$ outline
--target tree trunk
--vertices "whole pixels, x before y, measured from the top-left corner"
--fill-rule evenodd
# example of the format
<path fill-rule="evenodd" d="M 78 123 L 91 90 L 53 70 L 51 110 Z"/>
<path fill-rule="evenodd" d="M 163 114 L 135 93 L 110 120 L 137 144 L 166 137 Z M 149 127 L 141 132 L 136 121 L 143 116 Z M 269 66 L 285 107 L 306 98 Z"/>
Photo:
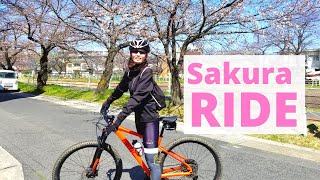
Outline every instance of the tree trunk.
<path fill-rule="evenodd" d="M 179 105 L 183 104 L 183 96 L 180 81 L 179 73 L 183 64 L 184 60 L 184 56 L 187 50 L 187 47 L 189 43 L 189 41 L 184 43 L 180 50 L 180 55 L 178 61 L 178 63 L 176 63 L 176 53 L 175 48 L 173 52 L 174 54 L 172 60 L 173 64 L 172 65 L 171 72 L 172 76 L 172 80 L 171 84 L 172 84 L 171 88 L 172 96 L 172 105 Z"/>
<path fill-rule="evenodd" d="M 180 83 L 179 70 L 176 68 L 174 68 L 171 72 L 171 86 L 172 98 L 172 102 L 171 102 L 173 106 L 177 105 L 181 105 L 183 102 L 182 96 L 182 92 Z"/>
<path fill-rule="evenodd" d="M 10 57 L 6 57 L 7 67 L 6 69 L 9 70 L 14 70 L 11 62 L 12 59 Z"/>
<path fill-rule="evenodd" d="M 37 83 L 37 88 L 38 90 L 42 89 L 43 86 L 45 86 L 48 79 L 48 57 L 49 51 L 48 51 L 44 49 L 42 49 L 42 55 L 40 61 L 40 71 L 38 72 Z"/>
<path fill-rule="evenodd" d="M 172 100 L 170 105 L 177 106 L 175 105 L 180 105 L 183 103 L 181 85 L 179 79 L 179 71 L 180 67 L 176 65 L 176 49 L 172 49 L 172 54 L 173 54 L 171 58 L 169 57 L 171 56 L 169 52 L 169 44 L 165 43 L 163 43 L 165 51 L 166 57 L 166 61 L 169 66 L 170 71 L 171 75 L 171 87 L 170 92 L 171 90 L 171 96 Z"/>
<path fill-rule="evenodd" d="M 8 66 L 7 70 L 11 70 L 14 71 L 13 66 L 11 65 L 9 66 Z"/>
<path fill-rule="evenodd" d="M 117 52 L 112 51 L 108 51 L 111 53 L 108 53 L 105 63 L 104 68 L 105 66 L 105 70 L 104 70 L 100 80 L 97 86 L 95 94 L 96 93 L 102 93 L 107 90 L 109 85 L 110 81 L 113 71 L 113 61 L 117 53 Z"/>
<path fill-rule="evenodd" d="M 4 52 L 5 56 L 5 60 L 7 65 L 3 67 L 5 68 L 3 69 L 9 70 L 13 70 L 12 63 L 11 64 L 12 57 L 9 56 L 8 50 L 6 50 L 5 54 Z"/>
<path fill-rule="evenodd" d="M 0 62 L 0 67 L 3 67 L 1 68 L 6 69 L 6 66 Z"/>

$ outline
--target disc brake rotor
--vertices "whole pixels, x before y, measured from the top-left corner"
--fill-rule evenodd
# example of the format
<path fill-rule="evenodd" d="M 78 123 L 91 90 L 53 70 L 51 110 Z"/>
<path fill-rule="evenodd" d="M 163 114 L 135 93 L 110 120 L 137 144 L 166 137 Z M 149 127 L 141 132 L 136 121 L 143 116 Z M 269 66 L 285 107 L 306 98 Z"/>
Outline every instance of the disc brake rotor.
<path fill-rule="evenodd" d="M 191 168 L 192 170 L 192 174 L 188 177 L 194 178 L 192 179 L 197 179 L 198 175 L 197 176 L 198 172 L 198 165 L 196 161 L 192 159 L 186 159 L 185 161 Z M 182 163 L 182 167 L 181 169 L 183 172 L 187 172 L 188 171 L 187 167 L 183 164 Z"/>

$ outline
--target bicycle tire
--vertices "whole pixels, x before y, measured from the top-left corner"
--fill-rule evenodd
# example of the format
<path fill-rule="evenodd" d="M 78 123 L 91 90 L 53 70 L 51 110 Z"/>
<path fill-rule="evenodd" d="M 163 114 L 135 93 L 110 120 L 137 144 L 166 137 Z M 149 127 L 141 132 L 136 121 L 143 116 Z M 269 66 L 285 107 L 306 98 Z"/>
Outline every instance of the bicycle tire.
<path fill-rule="evenodd" d="M 63 153 L 60 156 L 56 162 L 52 174 L 52 180 L 58 180 L 77 179 L 77 174 L 80 179 L 89 179 L 84 176 L 84 172 L 87 167 L 89 167 L 94 155 L 95 150 L 98 146 L 98 143 L 95 141 L 85 141 L 87 142 L 82 142 L 74 145 L 69 148 Z M 103 148 L 104 150 L 101 155 L 100 162 L 98 168 L 98 177 L 93 179 L 106 179 L 107 175 L 110 177 L 107 179 L 112 179 L 112 175 L 114 180 L 120 180 L 122 173 L 123 166 L 122 165 L 122 161 L 118 152 L 109 145 L 108 144 Z M 65 177 L 61 168 L 65 168 L 64 166 L 71 165 L 80 166 L 76 168 L 78 169 L 67 168 L 68 172 L 73 174 Z M 101 174 L 101 169 L 103 165 L 103 167 L 107 166 L 108 171 L 105 169 L 106 176 L 102 177 Z M 104 162 L 105 155 L 109 159 L 114 161 Z M 77 156 L 75 159 L 72 159 L 72 155 Z M 86 155 L 85 159 L 79 159 Z M 82 150 L 85 150 L 86 152 L 81 153 Z M 109 167 L 112 162 L 113 166 Z M 116 174 L 109 174 L 113 172 Z"/>
<path fill-rule="evenodd" d="M 187 158 L 188 163 L 192 166 L 193 174 L 190 176 L 173 177 L 168 179 L 190 179 L 207 180 L 212 179 L 217 180 L 221 179 L 222 175 L 222 170 L 221 157 L 219 153 L 215 149 L 215 148 L 206 141 L 197 137 L 184 137 L 174 141 L 167 146 L 168 152 L 172 151 L 177 153 Z M 163 171 L 163 168 L 169 168 L 173 166 L 182 165 L 176 160 L 164 153 L 161 153 L 161 160 L 160 164 Z M 213 173 L 212 175 L 205 176 L 204 172 Z M 206 160 L 206 163 L 202 163 L 201 160 Z M 195 151 L 200 150 L 204 152 L 197 152 Z M 212 158 L 213 162 L 208 158 Z M 180 172 L 185 170 L 183 168 Z"/>

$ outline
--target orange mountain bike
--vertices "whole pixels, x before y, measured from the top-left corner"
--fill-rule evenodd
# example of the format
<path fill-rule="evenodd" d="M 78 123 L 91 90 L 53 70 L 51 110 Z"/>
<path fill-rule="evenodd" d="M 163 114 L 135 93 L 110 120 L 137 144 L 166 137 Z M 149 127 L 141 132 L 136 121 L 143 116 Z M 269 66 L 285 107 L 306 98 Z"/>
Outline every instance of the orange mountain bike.
<path fill-rule="evenodd" d="M 58 159 L 54 166 L 52 175 L 54 180 L 85 179 L 112 179 L 117 180 L 121 179 L 122 171 L 122 161 L 119 154 L 111 145 L 106 143 L 108 135 L 106 132 L 107 128 L 113 123 L 115 117 L 106 113 L 95 123 L 97 128 L 102 130 L 101 135 L 97 137 L 97 141 L 92 141 L 82 142 L 72 146 L 65 151 Z M 212 179 L 217 180 L 221 178 L 222 167 L 219 155 L 212 145 L 202 139 L 195 137 L 185 137 L 175 140 L 167 146 L 162 146 L 161 143 L 165 130 L 175 130 L 177 117 L 162 117 L 161 120 L 163 124 L 159 138 L 159 159 L 162 170 L 161 178 L 164 179 L 192 179 L 207 180 Z M 129 129 L 120 126 L 115 133 L 145 172 L 148 177 L 150 175 L 150 171 L 141 157 L 136 151 L 124 134 L 125 133 L 142 138 L 142 135 Z"/>

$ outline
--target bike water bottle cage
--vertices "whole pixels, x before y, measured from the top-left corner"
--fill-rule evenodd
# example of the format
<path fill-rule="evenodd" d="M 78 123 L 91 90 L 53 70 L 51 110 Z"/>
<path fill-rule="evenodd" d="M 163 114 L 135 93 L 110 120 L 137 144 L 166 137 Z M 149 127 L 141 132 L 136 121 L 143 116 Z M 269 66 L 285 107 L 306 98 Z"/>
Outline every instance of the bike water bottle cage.
<path fill-rule="evenodd" d="M 176 125 L 177 116 L 171 116 L 167 117 L 160 117 L 160 121 L 164 122 L 163 123 L 163 127 L 167 130 L 176 130 L 177 123 Z"/>

